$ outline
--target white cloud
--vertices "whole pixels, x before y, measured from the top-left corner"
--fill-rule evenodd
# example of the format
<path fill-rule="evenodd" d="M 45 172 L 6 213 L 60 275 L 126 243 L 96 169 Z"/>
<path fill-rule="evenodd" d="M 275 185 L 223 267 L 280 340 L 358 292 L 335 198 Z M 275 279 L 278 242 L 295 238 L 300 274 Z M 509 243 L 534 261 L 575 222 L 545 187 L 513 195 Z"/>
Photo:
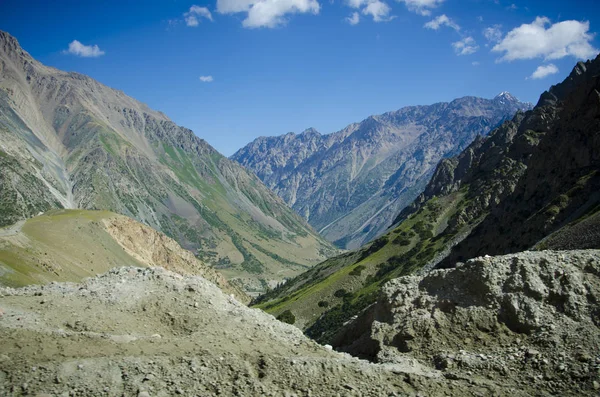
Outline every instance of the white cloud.
<path fill-rule="evenodd" d="M 366 7 L 361 11 L 365 15 L 372 15 L 374 22 L 384 22 L 389 21 L 394 18 L 389 16 L 391 9 L 387 4 L 378 0 L 370 1 Z"/>
<path fill-rule="evenodd" d="M 443 14 L 426 23 L 424 26 L 426 28 L 436 30 L 443 26 L 447 26 L 459 32 L 460 28 L 461 27 L 457 24 L 451 19 L 444 14 Z"/>
<path fill-rule="evenodd" d="M 247 13 L 247 17 L 242 22 L 243 26 L 249 28 L 256 28 L 263 27 L 272 28 L 287 24 L 286 14 L 309 13 L 318 14 L 320 10 L 320 5 L 317 0 L 217 0 L 217 12 L 224 14 L 230 14 L 243 12 Z"/>
<path fill-rule="evenodd" d="M 200 76 L 199 79 L 201 82 L 210 83 L 208 82 L 213 82 L 214 78 L 210 75 L 206 76 Z"/>
<path fill-rule="evenodd" d="M 559 69 L 553 64 L 549 64 L 547 65 L 542 65 L 537 68 L 530 77 L 532 79 L 541 79 L 559 72 Z"/>
<path fill-rule="evenodd" d="M 63 53 L 76 55 L 82 57 L 97 57 L 101 56 L 105 54 L 105 52 L 101 50 L 97 45 L 85 45 L 77 40 L 73 40 L 69 45 L 68 50 L 63 51 Z"/>
<path fill-rule="evenodd" d="M 428 16 L 432 14 L 430 9 L 436 8 L 442 4 L 446 0 L 396 0 L 402 3 L 405 3 L 407 8 L 411 11 L 424 16 Z"/>
<path fill-rule="evenodd" d="M 472 61 L 472 66 L 476 66 L 474 67 L 480 66 L 480 62 L 476 61 L 474 61 L 473 63 Z"/>
<path fill-rule="evenodd" d="M 460 56 L 463 55 L 469 55 L 475 53 L 479 48 L 474 39 L 470 36 L 458 41 L 451 44 L 454 49 L 456 54 Z"/>
<path fill-rule="evenodd" d="M 383 2 L 380 0 L 347 0 L 347 4 L 351 7 L 357 9 L 362 7 L 362 11 L 361 11 L 363 15 L 372 15 L 374 22 L 386 22 L 391 20 L 395 18 L 395 16 L 390 16 L 391 8 L 388 4 Z"/>
<path fill-rule="evenodd" d="M 184 18 L 187 26 L 194 27 L 198 26 L 200 22 L 199 18 L 205 18 L 211 21 L 213 21 L 212 15 L 208 8 L 195 5 L 192 5 L 188 12 L 184 13 Z"/>
<path fill-rule="evenodd" d="M 538 17 L 530 24 L 524 24 L 510 31 L 502 41 L 493 47 L 492 51 L 505 53 L 498 61 L 509 61 L 525 59 L 543 58 L 547 60 L 558 59 L 568 56 L 572 56 L 579 59 L 589 58 L 597 54 L 598 50 L 592 47 L 590 42 L 595 35 L 589 32 L 589 21 L 582 22 L 571 20 L 552 24 L 547 17 Z"/>
<path fill-rule="evenodd" d="M 358 24 L 360 20 L 360 16 L 358 12 L 354 12 L 348 17 L 344 19 L 351 25 L 355 25 Z"/>
<path fill-rule="evenodd" d="M 493 25 L 493 26 L 485 28 L 483 32 L 484 37 L 490 42 L 497 43 L 501 41 L 502 39 L 502 34 L 501 25 Z"/>

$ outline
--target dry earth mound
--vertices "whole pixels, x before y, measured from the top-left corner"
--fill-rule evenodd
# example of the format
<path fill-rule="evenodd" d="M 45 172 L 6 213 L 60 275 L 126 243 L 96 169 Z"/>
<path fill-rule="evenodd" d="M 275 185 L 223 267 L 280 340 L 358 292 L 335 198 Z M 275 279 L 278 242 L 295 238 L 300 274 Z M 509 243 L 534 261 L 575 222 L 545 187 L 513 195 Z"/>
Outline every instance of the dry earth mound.
<path fill-rule="evenodd" d="M 465 379 L 475 383 L 501 382 L 507 387 L 517 388 L 531 395 L 595 395 L 599 394 L 600 348 L 600 250 L 583 250 L 579 251 L 559 251 L 528 252 L 496 257 L 479 257 L 450 270 L 435 270 L 424 276 L 409 276 L 396 279 L 385 285 L 379 302 L 337 334 L 336 344 L 339 349 L 383 362 L 405 361 L 407 357 L 418 360 L 424 367 L 441 369 L 447 379 Z"/>
<path fill-rule="evenodd" d="M 55 283 L 18 289 L 0 288 L 0 395 L 105 396 L 237 395 L 242 396 L 435 396 L 498 395 L 525 396 L 527 392 L 500 382 L 475 383 L 460 379 L 445 379 L 439 370 L 426 368 L 414 360 L 406 360 L 401 363 L 373 364 L 325 348 L 308 339 L 295 327 L 280 322 L 260 310 L 250 309 L 223 293 L 213 284 L 199 277 L 186 277 L 158 268 L 146 269 L 128 267 L 116 269 L 78 284 Z"/>

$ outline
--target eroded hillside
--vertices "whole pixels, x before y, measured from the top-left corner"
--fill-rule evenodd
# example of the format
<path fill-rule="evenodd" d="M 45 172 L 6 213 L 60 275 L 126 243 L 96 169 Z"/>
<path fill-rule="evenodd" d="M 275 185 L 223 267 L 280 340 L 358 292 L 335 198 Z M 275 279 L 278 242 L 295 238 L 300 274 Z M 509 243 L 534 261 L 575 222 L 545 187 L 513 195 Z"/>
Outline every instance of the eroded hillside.
<path fill-rule="evenodd" d="M 103 273 L 115 267 L 128 266 L 145 267 L 162 267 L 180 274 L 201 276 L 214 283 L 225 292 L 234 294 L 241 302 L 248 303 L 249 297 L 235 285 L 230 284 L 222 275 L 198 259 L 190 252 L 182 248 L 177 242 L 147 226 L 129 218 L 106 211 L 68 210 L 54 210 L 21 222 L 7 228 L 0 228 L 0 285 L 16 287 L 60 281 L 78 282 L 85 278 Z"/>
<path fill-rule="evenodd" d="M 529 396 L 540 392 L 567 395 L 594 395 L 592 379 L 598 332 L 577 350 L 583 354 L 577 364 L 558 374 L 543 371 L 532 364 L 547 359 L 546 350 L 529 351 L 530 339 L 500 339 L 502 343 L 516 343 L 515 362 L 505 357 L 507 376 L 498 376 L 495 367 L 488 365 L 500 359 L 488 352 L 493 349 L 492 344 L 485 351 L 486 359 L 481 358 L 476 347 L 478 333 L 474 333 L 456 359 L 447 358 L 455 367 L 434 367 L 430 357 L 423 357 L 415 350 L 382 364 L 374 364 L 332 351 L 305 337 L 297 328 L 280 322 L 260 310 L 250 309 L 224 294 L 212 284 L 199 277 L 185 277 L 160 269 L 120 268 L 87 280 L 80 284 L 60 283 L 16 289 L 0 287 L 0 393 L 11 396 L 48 394 L 82 396 L 107 394 L 146 397 L 199 394 L 212 395 L 296 395 L 329 396 L 333 395 L 390 396 L 420 395 L 435 396 L 494 395 L 501 396 Z M 581 372 L 578 383 L 565 381 L 586 367 L 592 372 Z M 537 379 L 547 373 L 554 382 L 539 383 Z M 526 361 L 527 371 L 512 371 Z M 572 324 L 588 325 L 590 321 L 583 318 Z M 496 354 L 513 355 L 508 348 Z M 564 366 L 571 365 L 570 349 Z"/>

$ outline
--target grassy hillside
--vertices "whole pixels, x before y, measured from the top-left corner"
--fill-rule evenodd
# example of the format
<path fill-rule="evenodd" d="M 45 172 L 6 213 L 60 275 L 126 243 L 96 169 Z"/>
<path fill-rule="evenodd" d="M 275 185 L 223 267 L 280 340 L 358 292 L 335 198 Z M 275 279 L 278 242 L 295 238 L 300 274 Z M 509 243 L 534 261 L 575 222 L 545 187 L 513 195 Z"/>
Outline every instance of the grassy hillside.
<path fill-rule="evenodd" d="M 68 210 L 52 210 L 46 213 L 4 228 L 0 228 L 0 284 L 13 287 L 19 287 L 32 284 L 43 284 L 55 281 L 67 281 L 78 282 L 84 278 L 103 273 L 115 267 L 128 266 L 144 267 L 160 266 L 179 273 L 200 275 L 215 283 L 227 292 L 236 294 L 240 300 L 246 301 L 247 297 L 243 292 L 231 285 L 219 274 L 196 258 L 189 252 L 183 249 L 174 241 L 146 226 L 126 217 L 106 211 Z"/>
<path fill-rule="evenodd" d="M 256 306 L 277 316 L 290 309 L 296 319 L 296 325 L 306 330 L 309 335 L 319 340 L 327 341 L 340 326 L 362 310 L 376 301 L 381 286 L 391 279 L 410 274 L 426 266 L 434 266 L 442 253 L 455 243 L 460 236 L 469 232 L 475 223 L 461 223 L 456 220 L 470 204 L 465 189 L 442 198 L 434 198 L 398 226 L 362 249 L 330 259 L 265 295 L 255 302 Z"/>

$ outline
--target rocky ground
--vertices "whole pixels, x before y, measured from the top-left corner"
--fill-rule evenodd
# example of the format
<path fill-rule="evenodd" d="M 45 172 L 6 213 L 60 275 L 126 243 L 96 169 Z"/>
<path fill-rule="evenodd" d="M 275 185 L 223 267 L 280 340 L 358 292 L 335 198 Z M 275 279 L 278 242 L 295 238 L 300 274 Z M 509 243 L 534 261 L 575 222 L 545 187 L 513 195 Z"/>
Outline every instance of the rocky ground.
<path fill-rule="evenodd" d="M 481 257 L 447 270 L 435 270 L 423 276 L 411 276 L 395 279 L 384 286 L 383 293 L 377 304 L 343 329 L 338 335 L 334 344 L 339 349 L 383 363 L 405 362 L 408 358 L 417 360 L 425 368 L 440 370 L 445 379 L 461 379 L 479 385 L 502 384 L 504 388 L 514 388 L 530 395 L 600 395 L 600 251 L 596 250 L 530 252 L 494 257 Z"/>
<path fill-rule="evenodd" d="M 185 277 L 160 269 L 119 268 L 100 276 L 84 280 L 81 284 L 59 283 L 15 289 L 0 288 L 0 396 L 135 396 L 206 395 L 273 396 L 435 396 L 530 395 L 534 389 L 497 379 L 470 378 L 465 371 L 459 375 L 445 376 L 446 372 L 409 357 L 384 364 L 374 364 L 333 351 L 308 339 L 297 328 L 279 322 L 262 311 L 248 308 L 200 277 Z"/>

